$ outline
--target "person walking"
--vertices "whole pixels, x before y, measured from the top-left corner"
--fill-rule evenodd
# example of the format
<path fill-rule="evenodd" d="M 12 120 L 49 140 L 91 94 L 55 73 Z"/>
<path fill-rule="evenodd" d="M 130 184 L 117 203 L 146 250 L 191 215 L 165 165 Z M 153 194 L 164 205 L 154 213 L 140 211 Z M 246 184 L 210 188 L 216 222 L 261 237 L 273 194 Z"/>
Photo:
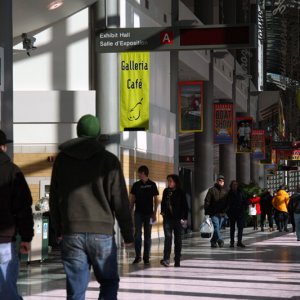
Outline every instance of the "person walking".
<path fill-rule="evenodd" d="M 230 247 L 234 248 L 234 242 L 235 228 L 237 224 L 238 232 L 238 239 L 237 246 L 243 248 L 246 246 L 242 242 L 243 230 L 245 223 L 245 213 L 248 206 L 248 202 L 243 192 L 239 187 L 238 181 L 233 180 L 230 185 L 230 189 L 228 193 L 228 209 L 227 213 L 229 218 L 230 224 Z"/>
<path fill-rule="evenodd" d="M 63 265 L 66 275 L 67 299 L 85 300 L 85 294 L 89 281 L 91 267 L 100 286 L 99 299 L 104 300 L 116 300 L 119 286 L 119 278 L 117 262 L 117 250 L 114 235 L 115 217 L 117 220 L 126 246 L 133 245 L 133 227 L 128 196 L 123 173 L 118 158 L 110 152 L 106 151 L 98 140 L 100 133 L 100 124 L 98 119 L 91 115 L 84 115 L 79 120 L 77 126 L 77 138 L 72 139 L 59 146 L 60 151 L 54 162 L 51 180 L 49 205 L 51 221 L 57 236 L 61 236 L 62 242 L 61 248 Z"/>
<path fill-rule="evenodd" d="M 258 221 L 260 214 L 261 216 L 260 201 L 260 197 L 255 194 L 253 194 L 251 198 L 249 200 L 249 205 L 250 203 L 249 210 L 249 215 L 253 216 L 252 217 L 253 226 L 253 230 L 257 230 L 258 228 Z"/>
<path fill-rule="evenodd" d="M 204 205 L 205 215 L 209 215 L 212 221 L 214 229 L 213 235 L 210 241 L 212 249 L 218 247 L 216 246 L 222 247 L 224 246 L 224 242 L 221 235 L 221 231 L 222 224 L 224 220 L 225 213 L 228 207 L 228 203 L 227 190 L 224 185 L 225 184 L 224 179 L 225 179 L 223 175 L 219 175 L 216 182 L 213 187 L 209 188 L 204 201 Z"/>
<path fill-rule="evenodd" d="M 188 212 L 188 204 L 186 198 L 185 192 L 181 189 L 180 184 L 179 176 L 175 174 L 171 174 L 167 176 L 168 187 L 163 191 L 163 195 L 161 205 L 161 214 L 163 217 L 163 226 L 165 239 L 164 242 L 164 250 L 163 259 L 159 262 L 167 268 L 170 264 L 170 259 L 172 243 L 172 234 L 174 234 L 174 255 L 175 267 L 180 267 L 180 261 L 182 245 L 182 225 L 187 224 Z"/>
<path fill-rule="evenodd" d="M 275 219 L 277 220 L 278 228 L 279 232 L 285 231 L 288 232 L 287 223 L 288 225 L 288 209 L 289 199 L 290 199 L 289 195 L 285 190 L 285 186 L 281 186 L 277 192 L 276 193 L 272 200 L 272 204 L 275 209 Z"/>
<path fill-rule="evenodd" d="M 11 160 L 7 154 L 7 144 L 14 141 L 7 139 L 5 132 L 0 129 L 0 265 L 1 269 L 0 276 L 0 299 L 13 300 L 22 299 L 17 290 L 17 281 L 19 273 L 19 258 L 18 251 L 22 254 L 28 254 L 30 250 L 30 244 L 34 235 L 34 228 L 32 209 L 32 197 L 27 183 L 21 170 Z M 18 234 L 20 238 L 19 249 L 17 249 L 16 240 Z"/>
<path fill-rule="evenodd" d="M 270 231 L 274 231 L 273 224 L 273 215 L 272 213 L 273 209 L 272 200 L 273 198 L 272 193 L 270 189 L 266 189 L 262 195 L 261 196 L 260 204 L 261 214 L 261 218 L 260 222 L 261 226 L 261 231 L 264 231 L 265 222 L 266 218 L 267 217 L 269 225 L 269 229 Z"/>
<path fill-rule="evenodd" d="M 295 193 L 291 196 L 288 206 L 290 213 L 293 214 L 294 218 L 295 230 L 296 231 L 297 241 L 300 241 L 300 185 L 298 185 Z"/>
<path fill-rule="evenodd" d="M 131 190 L 130 201 L 132 209 L 134 208 L 135 239 L 135 258 L 133 264 L 139 263 L 142 259 L 141 251 L 142 245 L 142 227 L 144 234 L 144 247 L 143 260 L 145 265 L 148 265 L 150 262 L 151 238 L 152 225 L 156 220 L 157 209 L 159 204 L 158 197 L 159 193 L 156 185 L 153 181 L 149 179 L 149 170 L 147 166 L 143 165 L 138 168 L 138 175 L 140 180 L 134 183 Z"/>

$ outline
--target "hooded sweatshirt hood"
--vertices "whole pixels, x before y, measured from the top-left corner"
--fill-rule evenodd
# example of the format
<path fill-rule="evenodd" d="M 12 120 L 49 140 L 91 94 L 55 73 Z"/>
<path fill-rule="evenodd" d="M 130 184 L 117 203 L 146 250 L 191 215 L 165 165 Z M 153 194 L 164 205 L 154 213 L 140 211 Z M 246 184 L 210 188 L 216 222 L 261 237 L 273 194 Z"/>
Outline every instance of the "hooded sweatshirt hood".
<path fill-rule="evenodd" d="M 78 137 L 80 138 L 75 138 L 68 141 L 64 143 L 59 146 L 59 150 L 69 156 L 76 159 L 81 160 L 86 160 L 90 158 L 95 155 L 95 154 L 104 150 L 104 148 L 98 140 L 94 138 L 82 137 Z"/>

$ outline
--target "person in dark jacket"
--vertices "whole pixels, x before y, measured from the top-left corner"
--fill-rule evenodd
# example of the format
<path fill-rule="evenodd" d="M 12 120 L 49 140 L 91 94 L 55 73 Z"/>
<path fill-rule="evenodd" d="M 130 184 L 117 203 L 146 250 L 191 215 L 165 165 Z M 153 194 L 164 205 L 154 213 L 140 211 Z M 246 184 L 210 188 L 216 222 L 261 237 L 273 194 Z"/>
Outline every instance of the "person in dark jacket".
<path fill-rule="evenodd" d="M 293 194 L 290 199 L 288 206 L 289 210 L 294 216 L 295 228 L 297 239 L 297 241 L 300 241 L 300 184 L 297 188 L 296 193 Z"/>
<path fill-rule="evenodd" d="M 261 196 L 260 202 L 261 216 L 261 231 L 264 231 L 264 224 L 266 217 L 267 216 L 269 224 L 269 229 L 270 231 L 274 231 L 273 224 L 273 208 L 272 201 L 273 197 L 272 193 L 270 189 L 266 189 L 264 193 Z"/>
<path fill-rule="evenodd" d="M 230 224 L 230 247 L 234 247 L 234 243 L 235 227 L 237 223 L 238 231 L 238 239 L 237 246 L 243 248 L 246 246 L 242 242 L 243 230 L 245 223 L 245 213 L 248 207 L 248 202 L 243 192 L 239 187 L 238 181 L 233 180 L 230 185 L 230 189 L 228 193 L 228 211 L 227 213 L 229 218 Z"/>
<path fill-rule="evenodd" d="M 205 198 L 204 203 L 205 215 L 209 215 L 212 221 L 214 228 L 214 232 L 210 242 L 212 248 L 216 248 L 217 246 L 222 247 L 224 246 L 224 242 L 222 238 L 220 230 L 222 226 L 224 219 L 225 213 L 227 209 L 228 203 L 227 191 L 224 185 L 224 175 L 219 175 L 216 182 L 213 187 L 209 188 L 209 189 Z"/>
<path fill-rule="evenodd" d="M 84 299 L 89 280 L 91 265 L 97 280 L 100 284 L 100 292 L 99 299 L 116 300 L 119 283 L 117 260 L 117 252 L 114 234 L 115 216 L 118 222 L 126 246 L 133 245 L 133 226 L 130 211 L 128 195 L 123 174 L 120 163 L 117 157 L 104 149 L 98 140 L 100 133 L 99 119 L 91 115 L 85 115 L 78 120 L 77 129 L 78 138 L 72 139 L 59 146 L 60 152 L 56 158 L 53 166 L 50 190 L 50 216 L 57 236 L 61 236 L 62 242 L 62 260 L 66 274 L 68 299 Z"/>
<path fill-rule="evenodd" d="M 17 280 L 19 272 L 19 260 L 18 251 L 22 254 L 28 254 L 30 250 L 30 246 L 34 233 L 33 229 L 32 200 L 31 193 L 21 170 L 10 159 L 5 152 L 7 151 L 7 144 L 13 141 L 6 138 L 6 134 L 0 129 L 0 264 L 1 268 L 0 277 L 0 299 L 14 300 L 23 298 L 18 295 L 17 284 Z M 20 236 L 19 250 L 17 250 L 16 243 L 16 235 Z"/>
<path fill-rule="evenodd" d="M 165 238 L 164 245 L 164 252 L 163 259 L 159 262 L 164 266 L 168 267 L 170 263 L 170 258 L 172 242 L 172 233 L 174 233 L 174 255 L 175 267 L 180 267 L 180 261 L 182 245 L 182 225 L 187 223 L 188 213 L 188 204 L 186 198 L 185 192 L 180 188 L 180 183 L 179 176 L 175 174 L 171 174 L 167 176 L 168 186 L 163 192 L 163 196 L 161 204 L 161 214 L 163 217 L 163 225 Z"/>

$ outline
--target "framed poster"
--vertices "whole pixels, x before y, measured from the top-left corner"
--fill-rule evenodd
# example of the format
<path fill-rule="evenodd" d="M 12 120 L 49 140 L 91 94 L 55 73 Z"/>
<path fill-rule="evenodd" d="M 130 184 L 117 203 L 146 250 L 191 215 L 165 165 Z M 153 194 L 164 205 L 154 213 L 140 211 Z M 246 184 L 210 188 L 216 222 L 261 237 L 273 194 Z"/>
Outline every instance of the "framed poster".
<path fill-rule="evenodd" d="M 233 104 L 231 103 L 214 103 L 214 144 L 232 144 L 233 142 Z"/>
<path fill-rule="evenodd" d="M 251 142 L 252 124 L 253 120 L 252 117 L 237 117 L 236 120 L 236 136 L 237 134 L 236 142 L 237 146 L 236 151 L 238 153 L 249 153 L 252 151 L 251 146 Z"/>
<path fill-rule="evenodd" d="M 180 129 L 179 127 L 180 132 L 203 132 L 203 81 L 188 81 L 186 82 L 179 82 L 179 107 L 180 125 Z"/>
<path fill-rule="evenodd" d="M 260 160 L 265 159 L 265 130 L 252 130 L 251 137 L 251 141 L 252 155 L 253 159 L 258 159 Z"/>
<path fill-rule="evenodd" d="M 0 47 L 0 91 L 4 91 L 4 48 L 2 47 Z"/>

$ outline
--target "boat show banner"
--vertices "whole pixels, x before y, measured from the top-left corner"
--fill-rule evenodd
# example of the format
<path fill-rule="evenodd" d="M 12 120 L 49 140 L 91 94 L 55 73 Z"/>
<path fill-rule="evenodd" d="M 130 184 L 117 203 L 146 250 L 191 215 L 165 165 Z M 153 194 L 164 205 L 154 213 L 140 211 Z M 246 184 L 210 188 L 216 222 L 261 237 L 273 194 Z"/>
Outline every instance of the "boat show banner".
<path fill-rule="evenodd" d="M 234 130 L 233 121 L 233 104 L 231 103 L 214 103 L 214 144 L 232 144 L 233 142 L 233 128 Z"/>
<path fill-rule="evenodd" d="M 120 128 L 121 131 L 129 131 L 148 130 L 149 126 L 149 108 L 150 86 L 150 52 L 125 52 L 120 54 Z"/>

